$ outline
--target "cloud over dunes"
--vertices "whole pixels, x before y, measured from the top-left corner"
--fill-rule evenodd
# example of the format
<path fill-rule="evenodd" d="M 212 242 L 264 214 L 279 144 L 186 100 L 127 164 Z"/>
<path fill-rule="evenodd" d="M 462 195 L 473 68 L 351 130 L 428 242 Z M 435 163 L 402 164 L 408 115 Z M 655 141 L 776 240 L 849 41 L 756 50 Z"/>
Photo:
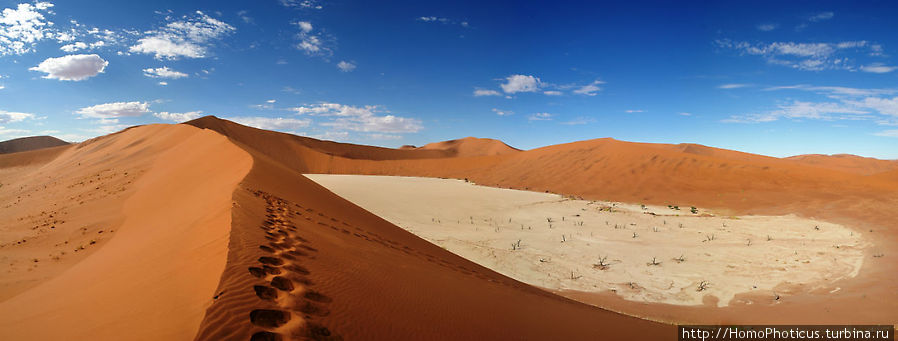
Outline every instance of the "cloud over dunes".
<path fill-rule="evenodd" d="M 237 30 L 233 26 L 209 16 L 197 10 L 194 16 L 184 16 L 179 20 L 170 22 L 158 29 L 146 32 L 144 37 L 139 39 L 136 44 L 130 47 L 129 51 L 133 53 L 150 54 L 159 59 L 200 58 L 206 57 L 213 42 Z"/>
<path fill-rule="evenodd" d="M 109 63 L 96 54 L 79 54 L 77 55 L 71 55 L 55 58 L 49 58 L 40 63 L 39 65 L 31 68 L 28 70 L 43 72 L 47 74 L 42 78 L 52 79 L 56 79 L 64 81 L 80 81 L 97 75 L 103 72 Z"/>
<path fill-rule="evenodd" d="M 134 117 L 141 116 L 150 112 L 148 102 L 141 102 L 136 101 L 132 102 L 116 102 L 100 104 L 79 109 L 76 113 L 86 118 L 98 118 L 103 119 L 123 117 Z"/>

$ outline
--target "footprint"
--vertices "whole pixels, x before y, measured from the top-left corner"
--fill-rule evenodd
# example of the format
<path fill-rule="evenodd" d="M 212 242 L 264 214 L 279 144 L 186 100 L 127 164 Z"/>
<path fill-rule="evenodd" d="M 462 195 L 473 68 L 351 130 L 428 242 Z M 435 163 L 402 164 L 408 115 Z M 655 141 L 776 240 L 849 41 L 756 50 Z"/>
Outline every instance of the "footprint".
<path fill-rule="evenodd" d="M 282 273 L 282 272 L 280 269 L 266 265 L 264 265 L 262 269 L 263 269 L 265 273 L 274 275 L 278 275 Z"/>
<path fill-rule="evenodd" d="M 271 247 L 263 245 L 259 246 L 260 249 L 267 252 L 272 253 L 274 252 L 274 248 L 273 250 Z"/>
<path fill-rule="evenodd" d="M 306 301 L 300 306 L 299 311 L 307 315 L 323 317 L 329 315 L 329 310 L 326 308 L 312 302 Z"/>
<path fill-rule="evenodd" d="M 248 269 L 251 274 L 252 275 L 256 277 L 261 278 L 265 277 L 266 273 L 267 272 L 263 269 L 258 267 L 251 267 Z"/>
<path fill-rule="evenodd" d="M 272 265 L 279 266 L 284 264 L 284 261 L 278 258 L 263 256 L 258 259 L 259 262 L 264 264 L 268 264 Z"/>
<path fill-rule="evenodd" d="M 261 327 L 272 328 L 276 328 L 287 323 L 290 319 L 290 314 L 284 311 L 265 309 L 257 309 L 250 312 L 250 319 L 253 324 Z"/>
<path fill-rule="evenodd" d="M 285 278 L 280 276 L 277 276 L 272 279 L 271 284 L 272 287 L 279 289 L 283 291 L 287 291 L 287 292 L 291 291 L 295 288 L 294 287 L 293 283 L 289 280 Z"/>
<path fill-rule="evenodd" d="M 307 299 L 313 301 L 323 303 L 328 303 L 333 302 L 331 298 L 318 292 L 313 290 L 308 290 L 310 291 L 305 292 L 303 296 Z"/>
<path fill-rule="evenodd" d="M 304 267 L 301 266 L 296 264 L 292 264 L 285 267 L 286 270 L 297 273 L 303 275 L 308 275 L 310 274 L 309 270 Z"/>
<path fill-rule="evenodd" d="M 256 295 L 261 299 L 265 300 L 272 301 L 276 300 L 278 296 L 278 291 L 273 288 L 266 286 L 256 285 L 252 288 L 254 288 Z"/>

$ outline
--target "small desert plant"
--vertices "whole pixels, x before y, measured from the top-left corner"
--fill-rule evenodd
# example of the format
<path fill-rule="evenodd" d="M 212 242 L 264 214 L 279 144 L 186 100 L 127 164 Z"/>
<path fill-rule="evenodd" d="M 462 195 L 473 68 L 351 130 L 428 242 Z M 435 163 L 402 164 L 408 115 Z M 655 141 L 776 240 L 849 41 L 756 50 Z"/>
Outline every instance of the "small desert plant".
<path fill-rule="evenodd" d="M 767 241 L 771 241 L 773 240 L 771 236 L 769 235 L 767 235 Z"/>
<path fill-rule="evenodd" d="M 657 227 L 653 227 L 653 232 L 658 232 L 659 231 Z"/>
<path fill-rule="evenodd" d="M 680 207 L 675 205 L 674 208 L 676 210 L 681 210 L 678 208 Z"/>
<path fill-rule="evenodd" d="M 715 235 L 713 234 L 709 234 L 711 235 L 707 235 L 705 240 L 703 241 L 706 242 L 707 242 L 715 240 Z"/>
<path fill-rule="evenodd" d="M 597 264 L 594 264 L 594 268 L 596 268 L 600 270 L 605 270 L 611 265 L 607 260 L 607 256 L 604 256 L 600 258 Z"/>
<path fill-rule="evenodd" d="M 656 258 L 657 257 L 653 257 L 651 262 L 647 263 L 647 265 L 653 266 L 657 266 L 661 264 L 661 262 L 658 262 Z"/>
<path fill-rule="evenodd" d="M 681 263 L 686 261 L 686 259 L 682 253 L 679 257 L 672 259 L 678 263 Z"/>
<path fill-rule="evenodd" d="M 748 239 L 747 242 L 747 246 L 751 246 L 752 244 L 752 243 L 751 239 Z"/>
<path fill-rule="evenodd" d="M 638 234 L 635 232 L 633 232 L 632 238 L 634 238 L 634 239 L 638 237 Z"/>
<path fill-rule="evenodd" d="M 691 213 L 693 214 L 697 214 L 698 212 L 697 208 L 694 206 L 692 206 L 690 210 Z"/>
<path fill-rule="evenodd" d="M 576 280 L 582 277 L 582 275 L 578 276 L 575 276 L 574 271 L 571 271 L 571 278 L 572 280 Z"/>
<path fill-rule="evenodd" d="M 521 242 L 520 238 L 517 242 L 513 243 L 512 244 L 512 250 L 519 250 L 521 247 Z"/>
<path fill-rule="evenodd" d="M 707 290 L 710 284 L 708 281 L 704 281 L 703 279 L 698 286 L 697 291 L 701 292 L 702 291 Z"/>

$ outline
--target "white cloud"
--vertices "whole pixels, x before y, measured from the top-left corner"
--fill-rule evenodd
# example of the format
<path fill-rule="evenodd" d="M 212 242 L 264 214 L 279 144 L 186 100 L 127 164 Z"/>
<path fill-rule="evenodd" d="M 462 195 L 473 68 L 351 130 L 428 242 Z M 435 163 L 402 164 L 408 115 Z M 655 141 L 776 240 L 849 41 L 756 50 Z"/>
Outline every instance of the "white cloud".
<path fill-rule="evenodd" d="M 720 89 L 733 89 L 747 87 L 750 85 L 746 84 L 739 84 L 733 83 L 735 84 L 723 84 L 717 87 Z"/>
<path fill-rule="evenodd" d="M 26 3 L 19 4 L 14 8 L 4 8 L 0 14 L 0 56 L 17 54 L 15 55 L 20 55 L 32 51 L 36 43 L 46 38 L 51 38 L 52 34 L 52 27 L 53 23 L 46 20 L 43 13 L 51 13 L 50 9 L 54 4 L 47 2 L 36 2 L 32 4 Z"/>
<path fill-rule="evenodd" d="M 788 104 L 779 105 L 777 109 L 765 112 L 733 116 L 723 121 L 733 123 L 755 123 L 776 121 L 782 118 L 791 119 L 805 119 L 826 120 L 849 119 L 862 119 L 869 111 L 863 109 L 856 106 L 848 105 L 842 103 L 826 102 L 814 103 L 816 102 L 805 102 L 796 100 Z"/>
<path fill-rule="evenodd" d="M 512 115 L 515 113 L 512 111 L 506 110 L 502 110 L 495 108 L 493 108 L 492 111 L 498 115 L 501 116 L 507 116 Z"/>
<path fill-rule="evenodd" d="M 304 9 L 320 9 L 324 8 L 319 3 L 319 1 L 315 0 L 280 0 L 281 4 L 286 7 L 292 7 Z"/>
<path fill-rule="evenodd" d="M 77 55 L 71 55 L 55 58 L 49 58 L 39 64 L 38 66 L 30 68 L 29 70 L 43 72 L 47 74 L 42 78 L 70 81 L 81 81 L 103 72 L 108 63 L 99 56 L 95 54 L 79 54 Z"/>
<path fill-rule="evenodd" d="M 872 63 L 872 64 L 860 67 L 861 71 L 872 73 L 888 73 L 896 70 L 898 67 L 894 66 L 887 66 L 881 63 Z"/>
<path fill-rule="evenodd" d="M 171 69 L 167 67 L 162 67 L 160 68 L 151 68 L 143 69 L 144 75 L 148 77 L 155 78 L 166 78 L 175 79 L 188 77 L 188 74 L 176 71 Z"/>
<path fill-rule="evenodd" d="M 270 100 L 266 100 L 266 104 L 267 103 L 271 104 L 276 103 L 276 100 L 274 99 L 268 99 Z"/>
<path fill-rule="evenodd" d="M 719 47 L 737 51 L 741 54 L 762 56 L 769 64 L 786 66 L 801 70 L 816 71 L 831 69 L 856 70 L 855 66 L 851 64 L 851 58 L 841 56 L 847 52 L 867 51 L 872 53 L 876 51 L 879 45 L 864 41 L 846 41 L 835 43 L 807 43 L 785 42 L 775 42 L 767 44 L 754 44 L 746 42 L 737 42 L 726 39 L 714 41 Z"/>
<path fill-rule="evenodd" d="M 12 137 L 21 137 L 31 132 L 29 130 L 19 129 L 5 128 L 7 127 L 0 126 L 0 136 L 4 136 L 4 139 Z"/>
<path fill-rule="evenodd" d="M 552 119 L 555 115 L 550 113 L 546 113 L 544 112 L 542 113 L 535 113 L 531 115 L 528 117 L 528 121 L 545 121 L 552 120 Z"/>
<path fill-rule="evenodd" d="M 181 20 L 169 22 L 164 26 L 152 31 L 148 31 L 144 37 L 139 39 L 136 45 L 130 46 L 129 51 L 133 53 L 152 54 L 157 59 L 177 59 L 182 57 L 193 58 L 204 58 L 208 52 L 208 48 L 212 46 L 212 42 L 220 39 L 236 30 L 233 26 L 209 16 L 198 10 L 194 16 L 183 16 Z"/>
<path fill-rule="evenodd" d="M 106 103 L 83 108 L 79 109 L 76 113 L 87 118 L 97 118 L 101 119 L 123 117 L 136 117 L 150 112 L 148 102 L 120 102 Z"/>
<path fill-rule="evenodd" d="M 448 18 L 443 17 L 431 16 L 420 16 L 414 20 L 429 23 L 439 23 L 444 24 L 459 25 L 465 28 L 469 27 L 470 24 L 466 21 L 459 21 Z"/>
<path fill-rule="evenodd" d="M 543 94 L 550 96 L 558 96 L 562 95 L 562 92 L 554 90 L 550 90 L 548 91 L 544 91 Z"/>
<path fill-rule="evenodd" d="M 167 86 L 168 84 L 169 83 L 165 81 L 162 81 L 158 82 L 158 85 L 163 86 Z"/>
<path fill-rule="evenodd" d="M 311 123 L 311 119 L 300 119 L 277 117 L 266 117 L 254 116 L 252 117 L 230 117 L 225 119 L 245 125 L 267 130 L 273 130 L 289 132 L 293 132 L 297 129 L 308 127 Z"/>
<path fill-rule="evenodd" d="M 813 22 L 819 22 L 821 21 L 828 20 L 834 17 L 834 13 L 832 12 L 820 12 L 820 13 L 813 15 L 808 18 L 808 21 Z"/>
<path fill-rule="evenodd" d="M 678 114 L 678 115 L 685 116 L 692 116 L 692 113 L 686 112 L 681 112 L 679 113 Z"/>
<path fill-rule="evenodd" d="M 248 11 L 244 10 L 242 10 L 237 12 L 238 17 L 239 17 L 245 22 L 243 23 L 251 24 L 255 21 L 254 20 L 252 17 L 248 16 Z"/>
<path fill-rule="evenodd" d="M 0 124 L 14 123 L 23 121 L 27 119 L 32 119 L 35 117 L 34 114 L 18 112 L 11 112 L 0 110 Z"/>
<path fill-rule="evenodd" d="M 376 133 L 374 134 L 368 134 L 365 136 L 369 139 L 376 140 L 398 140 L 402 139 L 402 135 L 384 134 Z"/>
<path fill-rule="evenodd" d="M 421 120 L 396 116 L 377 106 L 352 106 L 335 103 L 320 103 L 291 109 L 301 115 L 305 114 L 314 116 L 333 117 L 330 121 L 319 123 L 323 126 L 327 126 L 342 130 L 365 132 L 392 133 L 412 133 L 417 132 L 423 128 Z"/>
<path fill-rule="evenodd" d="M 508 94 L 512 94 L 520 92 L 536 92 L 540 86 L 540 79 L 530 75 L 523 75 L 517 74 L 506 77 L 506 82 L 500 85 L 503 91 Z"/>
<path fill-rule="evenodd" d="M 178 113 L 174 113 L 164 112 L 154 113 L 153 116 L 166 121 L 170 121 L 178 123 L 184 122 L 188 121 L 193 120 L 202 116 L 202 111 L 191 111 L 193 112 Z"/>
<path fill-rule="evenodd" d="M 898 129 L 893 129 L 891 130 L 887 130 L 874 133 L 874 135 L 878 136 L 887 137 L 891 137 L 898 138 Z"/>
<path fill-rule="evenodd" d="M 473 93 L 474 97 L 489 96 L 502 96 L 500 95 L 502 94 L 495 90 L 479 89 L 475 89 Z"/>
<path fill-rule="evenodd" d="M 572 92 L 578 94 L 590 96 L 595 96 L 597 92 L 602 89 L 597 85 L 605 83 L 601 81 L 597 80 L 589 84 L 582 86 Z"/>
<path fill-rule="evenodd" d="M 870 89 L 844 87 L 832 86 L 814 86 L 799 84 L 800 85 L 781 86 L 769 87 L 762 90 L 767 91 L 790 90 L 798 90 L 815 92 L 816 93 L 831 96 L 868 96 L 889 95 L 898 93 L 898 89 L 878 89 L 874 88 Z"/>
<path fill-rule="evenodd" d="M 348 72 L 353 71 L 356 67 L 357 66 L 353 63 L 344 61 L 342 61 L 337 64 L 337 67 L 343 72 Z"/>
<path fill-rule="evenodd" d="M 319 32 L 315 32 L 312 24 L 307 21 L 299 21 L 295 23 L 300 29 L 300 32 L 296 35 L 300 42 L 296 46 L 296 48 L 303 51 L 310 56 L 320 56 L 327 57 L 333 54 L 330 47 L 326 46 L 322 34 Z"/>
<path fill-rule="evenodd" d="M 639 110 L 629 109 L 630 110 L 625 110 L 626 113 L 640 113 L 644 112 L 643 110 Z"/>
<path fill-rule="evenodd" d="M 884 115 L 888 115 L 898 117 L 898 96 L 891 99 L 875 97 L 867 97 L 860 101 L 845 101 L 845 103 L 859 107 L 872 109 Z"/>
<path fill-rule="evenodd" d="M 757 26 L 757 28 L 758 30 L 767 32 L 768 31 L 772 31 L 776 29 L 778 25 L 769 23 L 765 23 L 767 24 L 761 24 Z"/>
<path fill-rule="evenodd" d="M 590 124 L 595 122 L 597 121 L 593 118 L 587 117 L 579 117 L 572 120 L 564 122 L 561 122 L 561 124 L 568 125 L 581 125 Z"/>
<path fill-rule="evenodd" d="M 75 42 L 75 43 L 64 45 L 60 47 L 61 50 L 69 53 L 88 48 L 87 44 L 83 42 Z"/>

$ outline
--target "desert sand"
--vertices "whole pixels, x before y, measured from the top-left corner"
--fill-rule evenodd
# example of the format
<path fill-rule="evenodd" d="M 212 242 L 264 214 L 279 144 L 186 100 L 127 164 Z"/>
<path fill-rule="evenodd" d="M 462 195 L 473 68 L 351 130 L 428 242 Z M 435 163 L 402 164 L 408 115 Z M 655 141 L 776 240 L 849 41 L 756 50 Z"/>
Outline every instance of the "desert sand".
<path fill-rule="evenodd" d="M 893 281 L 898 264 L 888 260 L 898 253 L 898 221 L 893 211 L 898 203 L 898 172 L 864 165 L 864 176 L 831 162 L 812 164 L 693 145 L 643 144 L 601 139 L 520 151 L 493 140 L 463 139 L 405 150 L 330 142 L 247 127 L 206 116 L 185 124 L 140 126 L 73 145 L 0 155 L 0 259 L 5 269 L 0 281 L 0 338 L 22 340 L 65 339 L 341 339 L 675 339 L 675 326 L 654 321 L 722 323 L 894 323 L 898 318 L 898 283 Z M 719 216 L 785 216 L 798 230 L 784 230 L 770 243 L 784 243 L 801 234 L 810 220 L 820 221 L 820 229 L 805 234 L 851 247 L 821 252 L 846 255 L 826 280 L 797 274 L 800 283 L 775 287 L 784 297 L 777 304 L 767 289 L 756 295 L 739 290 L 729 302 L 719 298 L 701 305 L 628 300 L 615 293 L 567 289 L 549 291 L 514 279 L 459 256 L 409 232 L 303 177 L 305 173 L 388 175 L 467 179 L 482 185 L 582 197 L 584 202 L 645 203 L 656 213 L 666 212 L 666 205 L 695 206 Z M 800 253 L 799 261 L 782 265 L 793 269 L 817 266 L 817 257 Z M 829 234 L 843 227 L 859 233 L 858 240 Z M 861 263 L 849 262 L 855 246 L 863 251 Z M 761 235 L 748 227 L 749 232 L 719 232 L 723 236 Z M 522 239 L 522 254 L 539 245 Z M 585 245 L 585 237 L 571 231 L 572 239 Z M 649 240 L 657 232 L 645 230 L 639 237 Z M 621 205 L 621 218 L 635 206 Z M 675 265 L 664 259 L 661 268 Z M 731 220 L 737 225 L 752 219 Z M 720 288 L 711 282 L 709 292 Z"/>
<path fill-rule="evenodd" d="M 120 339 L 149 340 L 194 338 L 206 309 L 211 303 L 224 266 L 230 225 L 231 192 L 253 164 L 250 156 L 219 135 L 187 126 L 156 125 L 136 128 L 66 148 L 53 161 L 40 165 L 4 168 L 3 186 L 0 190 L 3 242 L 0 246 L 4 269 L 0 302 L 0 338 L 11 340 L 83 339 Z"/>
<path fill-rule="evenodd" d="M 689 207 L 675 208 L 571 199 L 552 194 L 479 186 L 459 180 L 405 177 L 309 174 L 305 175 L 337 194 L 399 226 L 458 255 L 520 281 L 552 290 L 575 290 L 583 292 L 611 291 L 630 301 L 701 306 L 706 299 L 713 299 L 720 306 L 726 306 L 739 293 L 762 292 L 772 297 L 785 296 L 775 292 L 780 284 L 802 284 L 812 289 L 821 288 L 838 291 L 838 280 L 856 276 L 863 262 L 865 249 L 870 245 L 861 232 L 840 225 L 791 216 L 714 216 L 701 209 L 692 214 Z"/>

